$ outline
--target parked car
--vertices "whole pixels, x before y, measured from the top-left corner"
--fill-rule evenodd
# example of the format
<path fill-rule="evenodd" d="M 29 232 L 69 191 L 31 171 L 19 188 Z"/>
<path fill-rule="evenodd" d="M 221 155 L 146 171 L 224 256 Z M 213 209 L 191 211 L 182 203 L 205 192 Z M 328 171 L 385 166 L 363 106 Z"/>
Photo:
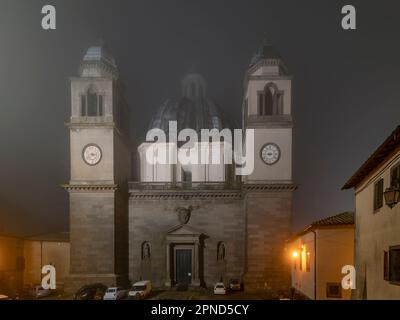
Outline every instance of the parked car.
<path fill-rule="evenodd" d="M 226 293 L 226 288 L 224 284 L 225 283 L 219 282 L 215 284 L 214 289 L 214 294 L 217 295 L 225 295 Z"/>
<path fill-rule="evenodd" d="M 150 281 L 148 280 L 143 280 L 145 281 L 140 281 L 135 283 L 132 287 L 128 294 L 130 298 L 143 298 L 147 297 L 150 293 L 152 289 L 152 286 Z"/>
<path fill-rule="evenodd" d="M 242 288 L 242 284 L 240 280 L 241 279 L 230 279 L 229 284 L 229 289 L 232 291 L 240 291 Z"/>
<path fill-rule="evenodd" d="M 35 285 L 30 291 L 30 295 L 35 298 L 41 298 L 46 297 L 51 295 L 52 293 L 50 289 L 45 289 L 40 285 Z"/>
<path fill-rule="evenodd" d="M 103 300 L 120 300 L 126 298 L 127 294 L 127 290 L 124 289 L 120 287 L 111 287 L 107 289 L 104 295 Z"/>
<path fill-rule="evenodd" d="M 96 284 L 92 284 L 86 285 L 82 287 L 74 294 L 73 299 L 76 300 L 102 300 L 107 290 L 106 286 L 100 283 L 94 283 Z"/>
<path fill-rule="evenodd" d="M 0 294 L 0 301 L 3 300 L 11 300 L 11 299 L 8 295 L 2 294 Z"/>

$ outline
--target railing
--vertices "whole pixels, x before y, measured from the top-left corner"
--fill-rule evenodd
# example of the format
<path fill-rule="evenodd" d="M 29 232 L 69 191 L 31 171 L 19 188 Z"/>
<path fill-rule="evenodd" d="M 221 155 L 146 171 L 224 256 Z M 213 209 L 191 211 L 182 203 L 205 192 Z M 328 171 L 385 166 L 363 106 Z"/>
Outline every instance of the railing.
<path fill-rule="evenodd" d="M 190 190 L 237 190 L 241 188 L 241 182 L 129 182 L 129 190 Z"/>

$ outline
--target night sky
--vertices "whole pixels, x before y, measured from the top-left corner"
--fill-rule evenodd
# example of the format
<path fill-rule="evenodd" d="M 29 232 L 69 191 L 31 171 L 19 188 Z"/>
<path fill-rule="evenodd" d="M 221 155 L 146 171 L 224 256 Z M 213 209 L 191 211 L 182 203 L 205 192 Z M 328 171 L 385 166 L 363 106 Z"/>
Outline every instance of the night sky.
<path fill-rule="evenodd" d="M 294 230 L 302 228 L 314 220 L 355 208 L 352 191 L 341 191 L 341 186 L 400 122 L 400 73 L 400 1 L 335 1 L 331 0 L 273 1 L 208 1 L 176 0 L 142 1 L 72 1 L 0 0 L 0 232 L 25 235 L 68 230 L 68 195 L 59 185 L 69 181 L 69 131 L 63 126 L 70 116 L 69 77 L 76 76 L 79 64 L 87 48 L 100 38 L 104 39 L 117 61 L 130 107 L 133 139 L 144 135 L 152 115 L 166 98 L 180 94 L 180 81 L 183 75 L 194 68 L 205 76 L 209 85 L 209 94 L 220 106 L 223 111 L 240 119 L 243 77 L 251 58 L 266 35 L 271 43 L 280 51 L 293 76 L 294 154 L 294 181 L 300 185 L 295 197 Z M 352 3 L 357 9 L 357 31 L 344 31 L 341 27 L 341 6 Z M 44 31 L 41 27 L 41 7 L 46 4 L 55 5 L 57 12 L 57 31 Z"/>

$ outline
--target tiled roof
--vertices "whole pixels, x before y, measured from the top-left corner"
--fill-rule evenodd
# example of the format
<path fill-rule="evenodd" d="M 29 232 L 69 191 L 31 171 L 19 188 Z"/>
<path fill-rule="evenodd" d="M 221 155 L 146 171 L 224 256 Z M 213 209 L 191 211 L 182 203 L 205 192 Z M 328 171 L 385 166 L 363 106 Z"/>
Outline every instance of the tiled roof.
<path fill-rule="evenodd" d="M 332 226 L 349 226 L 354 225 L 354 212 L 344 212 L 339 214 L 319 220 L 312 223 L 307 227 L 303 230 L 295 234 L 286 241 L 290 242 L 303 235 L 313 230 L 317 229 L 321 227 Z"/>
<path fill-rule="evenodd" d="M 356 187 L 362 182 L 364 178 L 387 159 L 387 157 L 400 147 L 400 126 L 398 126 L 392 133 L 378 148 L 367 160 L 345 184 L 342 189 L 348 189 Z"/>
<path fill-rule="evenodd" d="M 312 223 L 311 226 L 315 227 L 319 226 L 340 225 L 350 225 L 354 224 L 354 213 L 352 212 L 345 212 L 340 214 L 322 219 Z"/>

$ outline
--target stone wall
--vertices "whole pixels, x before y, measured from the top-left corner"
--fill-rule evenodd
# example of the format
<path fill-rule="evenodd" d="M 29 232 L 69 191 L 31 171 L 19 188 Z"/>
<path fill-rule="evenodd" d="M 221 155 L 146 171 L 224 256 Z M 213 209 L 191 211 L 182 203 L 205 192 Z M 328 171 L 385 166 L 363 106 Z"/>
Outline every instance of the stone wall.
<path fill-rule="evenodd" d="M 70 259 L 70 275 L 66 285 L 66 291 L 72 292 L 79 288 L 82 284 L 97 282 L 102 282 L 106 285 L 115 285 L 119 278 L 116 271 L 115 265 L 116 261 L 115 248 L 115 190 L 108 190 L 106 191 L 88 191 L 70 192 L 70 242 L 71 246 Z"/>
<path fill-rule="evenodd" d="M 248 192 L 245 197 L 247 232 L 246 251 L 246 261 L 247 267 L 245 279 L 245 287 L 247 291 L 254 291 L 270 289 L 279 290 L 287 290 L 290 286 L 290 269 L 285 254 L 285 241 L 290 237 L 292 205 L 292 191 L 260 191 L 258 192 Z"/>
<path fill-rule="evenodd" d="M 381 208 L 374 210 L 374 186 L 380 179 L 384 179 L 384 190 L 390 186 L 391 182 L 391 170 L 400 163 L 400 151 L 398 151 L 390 157 L 358 186 L 355 191 L 356 209 L 355 222 L 356 220 L 355 239 L 355 261 L 357 273 L 356 288 L 354 294 L 354 298 L 371 300 L 382 299 L 396 300 L 400 299 L 400 285 L 384 279 L 384 251 L 389 252 L 390 248 L 394 246 L 400 246 L 400 205 L 398 204 L 391 209 L 384 202 Z"/>
<path fill-rule="evenodd" d="M 129 238 L 129 263 L 130 267 L 129 274 L 131 282 L 146 278 L 150 278 L 155 286 L 164 286 L 166 279 L 166 233 L 172 228 L 180 224 L 176 208 L 193 206 L 191 217 L 187 225 L 205 234 L 203 249 L 203 260 L 200 266 L 200 274 L 204 275 L 202 283 L 208 286 L 212 286 L 223 277 L 226 282 L 232 277 L 242 277 L 244 270 L 244 261 L 245 223 L 243 199 L 235 198 L 212 197 L 212 190 L 207 198 L 193 196 L 186 199 L 178 199 L 164 198 L 160 195 L 155 199 L 134 197 L 130 197 L 129 224 L 130 233 Z M 151 261 L 143 263 L 141 257 L 141 246 L 145 240 L 151 243 Z M 217 246 L 222 240 L 226 246 L 226 256 L 225 261 L 217 261 Z"/>

